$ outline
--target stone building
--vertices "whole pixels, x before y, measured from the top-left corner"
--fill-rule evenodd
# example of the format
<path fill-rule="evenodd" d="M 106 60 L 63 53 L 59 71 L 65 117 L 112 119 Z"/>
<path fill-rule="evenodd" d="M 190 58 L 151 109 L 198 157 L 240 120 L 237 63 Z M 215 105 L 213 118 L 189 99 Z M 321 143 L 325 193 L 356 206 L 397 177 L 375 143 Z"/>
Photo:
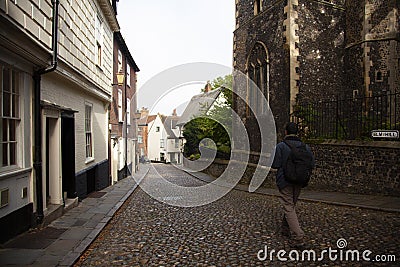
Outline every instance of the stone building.
<path fill-rule="evenodd" d="M 400 88 L 399 60 L 400 56 L 399 15 L 399 0 L 285 0 L 281 1 L 263 0 L 236 0 L 236 28 L 234 35 L 233 68 L 243 73 L 256 83 L 268 100 L 275 118 L 280 139 L 282 126 L 289 120 L 296 104 L 310 102 L 337 97 L 367 96 L 399 92 Z M 244 103 L 236 97 L 233 105 L 246 123 L 247 128 L 252 129 L 256 127 L 255 119 Z M 255 100 L 248 86 L 238 85 L 234 90 L 241 90 L 250 104 Z M 259 150 L 259 135 L 252 130 L 252 150 Z"/>

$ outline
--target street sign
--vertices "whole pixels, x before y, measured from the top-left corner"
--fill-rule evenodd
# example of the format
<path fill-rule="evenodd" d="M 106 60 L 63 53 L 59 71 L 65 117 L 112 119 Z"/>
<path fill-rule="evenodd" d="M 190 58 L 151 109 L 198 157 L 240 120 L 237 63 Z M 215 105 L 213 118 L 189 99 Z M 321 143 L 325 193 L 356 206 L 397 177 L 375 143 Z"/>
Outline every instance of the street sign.
<path fill-rule="evenodd" d="M 398 139 L 399 137 L 399 131 L 397 130 L 373 130 L 371 133 L 373 138 L 385 138 Z"/>

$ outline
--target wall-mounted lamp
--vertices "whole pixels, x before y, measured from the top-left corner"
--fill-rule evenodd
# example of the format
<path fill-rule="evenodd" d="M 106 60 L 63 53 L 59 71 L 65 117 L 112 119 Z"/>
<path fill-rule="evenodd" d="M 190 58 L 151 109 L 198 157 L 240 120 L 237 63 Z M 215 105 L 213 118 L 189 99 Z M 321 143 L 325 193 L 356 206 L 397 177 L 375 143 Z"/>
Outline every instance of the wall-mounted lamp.
<path fill-rule="evenodd" d="M 116 74 L 117 78 L 117 83 L 112 84 L 112 86 L 117 85 L 122 86 L 124 83 L 124 77 L 125 77 L 123 72 L 119 72 Z"/>

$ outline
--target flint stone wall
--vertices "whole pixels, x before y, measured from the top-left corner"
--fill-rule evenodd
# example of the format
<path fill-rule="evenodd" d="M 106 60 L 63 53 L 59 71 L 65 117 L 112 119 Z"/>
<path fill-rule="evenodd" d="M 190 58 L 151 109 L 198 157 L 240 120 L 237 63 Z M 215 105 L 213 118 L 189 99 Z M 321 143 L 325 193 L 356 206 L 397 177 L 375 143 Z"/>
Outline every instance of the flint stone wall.
<path fill-rule="evenodd" d="M 359 194 L 399 196 L 400 192 L 400 142 L 394 142 L 378 141 L 372 142 L 350 141 L 327 141 L 320 143 L 316 143 L 310 144 L 316 158 L 316 167 L 314 171 L 309 185 L 306 189 L 321 191 L 335 191 Z M 228 161 L 216 159 L 204 172 L 212 176 L 216 177 L 220 176 L 227 166 Z M 248 164 L 246 171 L 240 181 L 241 184 L 249 184 L 255 168 L 254 164 Z M 269 188 L 276 188 L 275 179 L 276 171 L 271 170 L 268 174 L 262 186 Z"/>

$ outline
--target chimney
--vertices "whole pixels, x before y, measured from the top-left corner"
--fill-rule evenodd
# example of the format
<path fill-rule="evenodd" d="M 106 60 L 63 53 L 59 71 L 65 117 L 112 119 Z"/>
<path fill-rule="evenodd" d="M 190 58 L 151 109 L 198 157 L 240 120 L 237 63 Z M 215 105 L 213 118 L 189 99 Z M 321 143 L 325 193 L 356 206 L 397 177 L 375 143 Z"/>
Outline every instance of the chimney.
<path fill-rule="evenodd" d="M 146 108 L 142 107 L 141 112 L 140 110 L 141 116 L 141 118 L 148 117 L 149 113 L 149 110 Z"/>
<path fill-rule="evenodd" d="M 207 84 L 205 85 L 204 92 L 206 93 L 212 90 L 212 85 L 211 87 L 210 81 L 207 81 Z"/>
<path fill-rule="evenodd" d="M 177 116 L 177 112 L 176 109 L 174 109 L 172 115 L 173 116 Z"/>

